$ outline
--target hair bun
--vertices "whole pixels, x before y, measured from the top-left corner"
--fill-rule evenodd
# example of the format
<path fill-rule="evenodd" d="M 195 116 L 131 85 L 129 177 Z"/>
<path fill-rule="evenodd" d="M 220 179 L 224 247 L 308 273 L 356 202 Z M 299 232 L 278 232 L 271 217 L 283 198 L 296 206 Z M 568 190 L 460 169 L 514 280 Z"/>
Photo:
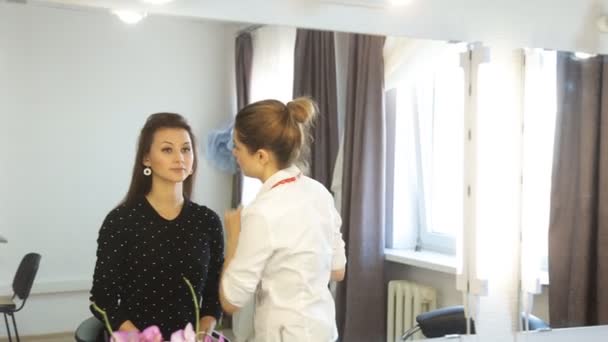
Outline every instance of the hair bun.
<path fill-rule="evenodd" d="M 309 98 L 305 97 L 299 97 L 287 103 L 286 105 L 289 115 L 295 119 L 299 123 L 306 124 L 314 119 L 317 112 L 317 108 L 315 102 Z"/>

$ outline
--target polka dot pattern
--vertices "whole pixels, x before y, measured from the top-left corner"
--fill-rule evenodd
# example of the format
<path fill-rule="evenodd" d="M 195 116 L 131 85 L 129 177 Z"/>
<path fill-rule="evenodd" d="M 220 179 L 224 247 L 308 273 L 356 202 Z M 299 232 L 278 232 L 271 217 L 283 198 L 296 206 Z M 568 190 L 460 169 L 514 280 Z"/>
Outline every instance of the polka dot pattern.
<path fill-rule="evenodd" d="M 218 215 L 211 209 L 186 200 L 181 212 L 174 220 L 167 220 L 158 214 L 143 196 L 138 202 L 132 205 L 121 205 L 108 214 L 99 232 L 97 256 L 90 299 L 107 312 L 114 330 L 126 320 L 131 320 L 140 330 L 153 324 L 159 326 L 167 341 L 173 331 L 184 328 L 187 323 L 195 320 L 194 304 L 189 290 L 182 277 L 186 277 L 192 284 L 201 302 L 200 316 L 213 316 L 219 319 L 221 312 L 219 301 L 219 279 L 223 261 L 223 230 Z M 99 314 L 92 312 L 100 318 Z"/>

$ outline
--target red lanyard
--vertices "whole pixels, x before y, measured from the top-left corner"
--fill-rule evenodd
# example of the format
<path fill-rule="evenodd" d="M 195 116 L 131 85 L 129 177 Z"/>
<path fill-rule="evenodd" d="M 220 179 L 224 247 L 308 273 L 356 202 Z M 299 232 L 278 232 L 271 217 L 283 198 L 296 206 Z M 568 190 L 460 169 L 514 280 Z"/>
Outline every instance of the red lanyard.
<path fill-rule="evenodd" d="M 300 175 L 299 174 L 296 176 L 292 177 L 281 180 L 273 185 L 271 188 L 274 188 L 281 185 L 293 182 L 295 182 Z"/>

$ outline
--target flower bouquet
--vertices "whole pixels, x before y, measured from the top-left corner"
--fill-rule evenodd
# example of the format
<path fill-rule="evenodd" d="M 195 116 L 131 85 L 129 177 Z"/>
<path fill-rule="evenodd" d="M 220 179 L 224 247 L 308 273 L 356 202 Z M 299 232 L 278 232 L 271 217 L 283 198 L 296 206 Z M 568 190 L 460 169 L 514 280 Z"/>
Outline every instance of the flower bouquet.
<path fill-rule="evenodd" d="M 185 328 L 172 333 L 170 342 L 230 342 L 226 337 L 215 331 L 209 333 L 200 331 L 199 323 L 200 319 L 199 314 L 199 307 L 197 298 L 194 289 L 188 279 L 184 277 L 184 280 L 189 288 L 194 301 L 196 321 L 194 329 L 191 323 L 188 323 Z M 143 331 L 139 332 L 112 331 L 106 312 L 94 303 L 92 303 L 92 307 L 102 315 L 106 328 L 110 335 L 110 342 L 163 342 L 163 337 L 159 328 L 155 325 L 145 328 Z"/>

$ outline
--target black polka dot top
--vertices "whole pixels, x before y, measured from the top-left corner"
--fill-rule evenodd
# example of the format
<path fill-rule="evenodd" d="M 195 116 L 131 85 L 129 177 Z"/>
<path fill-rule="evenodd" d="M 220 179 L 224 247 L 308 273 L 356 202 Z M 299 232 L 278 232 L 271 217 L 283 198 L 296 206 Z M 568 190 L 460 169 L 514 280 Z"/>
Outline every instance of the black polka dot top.
<path fill-rule="evenodd" d="M 169 340 L 172 332 L 184 328 L 188 322 L 195 324 L 195 310 L 191 292 L 182 278 L 186 277 L 192 284 L 201 303 L 199 316 L 213 316 L 219 320 L 221 309 L 219 302 L 219 286 L 220 274 L 223 263 L 223 231 L 218 215 L 208 208 L 186 200 L 179 215 L 174 220 L 166 220 L 158 214 L 143 196 L 134 205 L 121 205 L 108 214 L 99 232 L 97 255 L 90 300 L 106 311 L 113 329 L 117 330 L 124 321 L 131 320 L 140 331 L 151 325 L 158 325 L 162 332 L 165 340 Z M 91 311 L 101 320 L 102 316 L 91 307 Z"/>

